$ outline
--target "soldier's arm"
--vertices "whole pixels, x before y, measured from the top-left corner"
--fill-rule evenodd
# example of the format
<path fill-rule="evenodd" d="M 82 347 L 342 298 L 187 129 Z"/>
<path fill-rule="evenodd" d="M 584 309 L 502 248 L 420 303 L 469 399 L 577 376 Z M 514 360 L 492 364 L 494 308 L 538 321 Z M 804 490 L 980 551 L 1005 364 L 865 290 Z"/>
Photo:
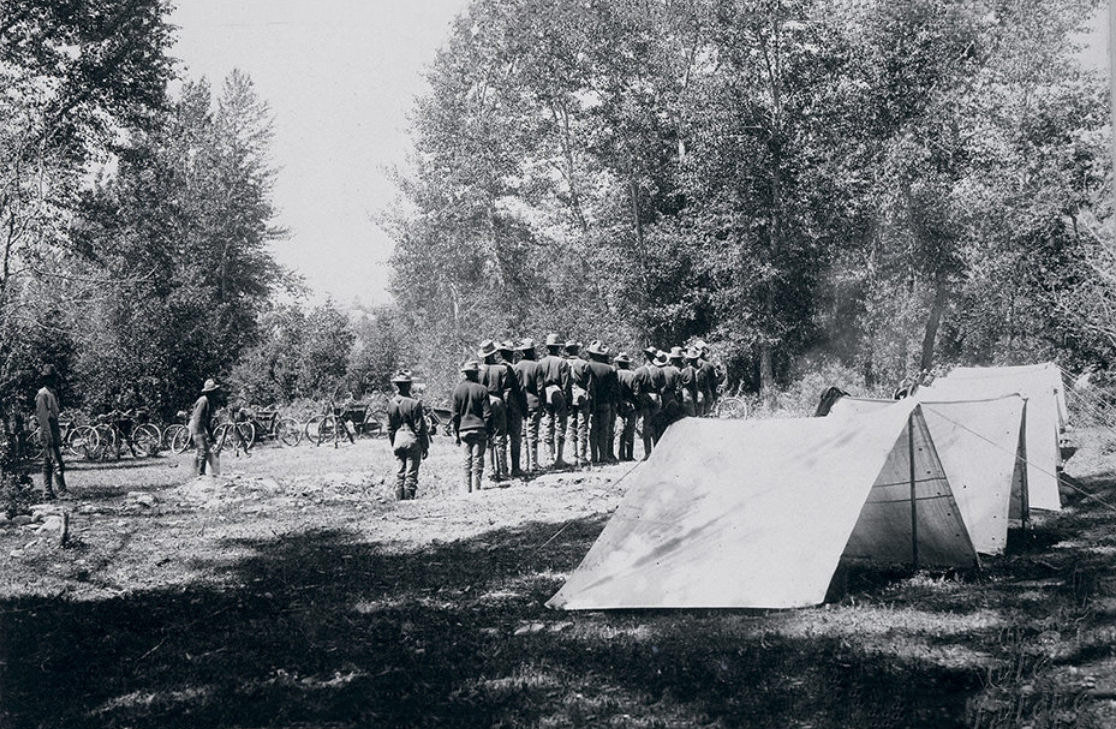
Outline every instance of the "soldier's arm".
<path fill-rule="evenodd" d="M 418 426 L 417 431 L 419 443 L 424 454 L 428 450 L 429 438 L 426 419 L 422 404 L 418 404 L 415 409 L 416 416 L 418 421 Z"/>
<path fill-rule="evenodd" d="M 394 443 L 396 433 L 399 426 L 399 413 L 394 401 L 389 406 L 388 410 L 387 425 L 388 443 Z"/>
<path fill-rule="evenodd" d="M 526 395 L 519 380 L 517 372 L 514 367 L 509 365 L 508 372 L 510 379 L 510 383 L 511 397 L 514 401 L 522 413 L 526 414 Z"/>
<path fill-rule="evenodd" d="M 491 434 L 493 426 L 493 421 L 491 405 L 488 396 L 482 398 L 482 408 L 483 418 L 487 432 Z"/>

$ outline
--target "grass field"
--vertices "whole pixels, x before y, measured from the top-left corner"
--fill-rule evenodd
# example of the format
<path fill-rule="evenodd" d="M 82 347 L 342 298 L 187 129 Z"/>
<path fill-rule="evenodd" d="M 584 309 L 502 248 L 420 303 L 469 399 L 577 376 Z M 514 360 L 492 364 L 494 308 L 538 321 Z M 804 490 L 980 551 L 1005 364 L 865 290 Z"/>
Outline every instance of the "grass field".
<path fill-rule="evenodd" d="M 809 610 L 555 613 L 542 606 L 588 549 L 621 497 L 627 465 L 549 475 L 467 496 L 458 493 L 458 452 L 442 437 L 425 463 L 418 501 L 395 503 L 391 494 L 393 463 L 384 441 L 337 448 L 260 449 L 250 460 L 225 457 L 222 478 L 191 480 L 189 456 L 72 468 L 71 543 L 66 549 L 31 526 L 0 526 L 0 727 L 576 727 L 951 727 L 1102 727 L 1116 724 L 1116 512 L 1071 490 L 1063 513 L 1038 517 L 1032 533 L 1013 535 L 1011 552 L 972 574 L 843 572 L 830 604 Z M 1097 439 L 1070 462 L 1076 485 L 1116 504 L 1116 480 Z"/>

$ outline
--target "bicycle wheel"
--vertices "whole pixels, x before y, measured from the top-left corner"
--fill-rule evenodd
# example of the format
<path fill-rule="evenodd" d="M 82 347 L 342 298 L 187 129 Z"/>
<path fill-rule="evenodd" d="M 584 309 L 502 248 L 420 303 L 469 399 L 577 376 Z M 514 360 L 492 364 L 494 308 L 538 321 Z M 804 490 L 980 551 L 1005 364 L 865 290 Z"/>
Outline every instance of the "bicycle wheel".
<path fill-rule="evenodd" d="M 740 419 L 747 418 L 748 414 L 748 409 L 747 404 L 742 398 L 730 397 L 722 400 L 717 404 L 715 412 L 717 418 Z"/>
<path fill-rule="evenodd" d="M 339 418 L 335 415 L 323 416 L 317 427 L 314 441 L 316 446 L 323 443 L 332 442 L 336 445 L 344 436 L 342 432 L 343 425 Z"/>
<path fill-rule="evenodd" d="M 281 445 L 291 447 L 297 446 L 300 442 L 302 438 L 302 429 L 296 421 L 290 418 L 285 418 L 278 421 L 275 426 L 275 438 Z"/>
<path fill-rule="evenodd" d="M 303 437 L 310 443 L 317 444 L 318 440 L 318 431 L 325 416 L 317 415 L 312 417 L 308 420 L 303 428 Z"/>
<path fill-rule="evenodd" d="M 91 459 L 96 451 L 99 440 L 95 429 L 89 426 L 77 426 L 67 435 L 66 446 L 69 453 L 76 458 L 82 458 Z"/>
<path fill-rule="evenodd" d="M 231 433 L 230 432 L 232 426 L 228 423 L 223 423 L 215 427 L 213 434 L 213 442 L 211 446 L 211 450 L 216 453 L 220 453 L 223 448 L 228 444 Z"/>
<path fill-rule="evenodd" d="M 106 424 L 101 424 L 94 427 L 97 438 L 97 445 L 93 455 L 96 460 L 103 460 L 119 459 L 120 455 L 119 446 L 119 439 L 115 428 Z"/>
<path fill-rule="evenodd" d="M 192 440 L 186 427 L 181 425 L 175 425 L 167 429 L 169 434 L 173 428 L 173 433 L 169 436 L 167 445 L 170 450 L 177 454 L 181 454 L 187 451 L 192 445 Z"/>
<path fill-rule="evenodd" d="M 386 411 L 370 408 L 367 412 L 363 423 L 362 434 L 372 437 L 377 437 L 383 435 L 385 431 L 387 420 Z"/>
<path fill-rule="evenodd" d="M 40 462 L 43 460 L 45 453 L 45 448 L 43 444 L 41 432 L 41 428 L 36 428 L 28 437 L 25 442 L 25 451 L 24 458 L 31 461 Z"/>
<path fill-rule="evenodd" d="M 162 439 L 162 436 L 157 427 L 149 423 L 138 425 L 132 432 L 132 441 L 139 451 L 143 456 L 152 457 L 157 456 Z"/>
<path fill-rule="evenodd" d="M 254 423 L 248 421 L 237 424 L 237 430 L 240 435 L 242 444 L 246 452 L 252 448 L 256 442 L 257 434 L 256 428 Z"/>

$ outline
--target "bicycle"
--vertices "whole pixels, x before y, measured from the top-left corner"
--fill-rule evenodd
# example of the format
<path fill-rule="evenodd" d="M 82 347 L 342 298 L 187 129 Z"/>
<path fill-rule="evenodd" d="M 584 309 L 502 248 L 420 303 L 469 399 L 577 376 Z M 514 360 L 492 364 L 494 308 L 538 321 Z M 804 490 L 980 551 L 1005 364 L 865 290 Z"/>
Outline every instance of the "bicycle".
<path fill-rule="evenodd" d="M 76 425 L 74 418 L 59 421 L 61 443 L 67 454 L 75 458 L 81 458 L 92 459 L 99 443 L 99 438 L 95 429 L 88 425 Z M 27 446 L 29 455 L 41 459 L 43 450 L 42 439 L 42 429 L 33 415 L 30 422 L 35 426 L 29 434 Z"/>
<path fill-rule="evenodd" d="M 247 410 L 249 421 L 253 427 L 254 439 L 260 441 L 270 440 L 285 446 L 293 447 L 298 445 L 302 438 L 302 429 L 293 418 L 281 417 L 278 410 L 261 410 L 253 412 Z"/>
<path fill-rule="evenodd" d="M 250 456 L 250 450 L 255 441 L 255 426 L 251 420 L 230 420 L 227 410 L 224 414 L 224 420 L 213 429 L 213 451 L 217 453 L 221 452 L 230 437 L 234 438 L 235 447 L 234 452 L 239 453 L 239 449 L 243 447 L 245 454 Z"/>
<path fill-rule="evenodd" d="M 192 447 L 193 443 L 190 437 L 187 425 L 190 416 L 185 410 L 179 410 L 175 416 L 176 422 L 169 425 L 162 431 L 162 447 L 176 454 L 182 454 Z"/>
<path fill-rule="evenodd" d="M 96 424 L 93 428 L 97 437 L 97 443 L 92 451 L 94 460 L 118 460 L 121 456 L 123 444 L 127 444 L 133 458 L 152 457 L 158 453 L 163 437 L 158 428 L 151 423 L 145 422 L 146 414 L 142 411 L 123 411 L 115 410 L 95 418 Z"/>

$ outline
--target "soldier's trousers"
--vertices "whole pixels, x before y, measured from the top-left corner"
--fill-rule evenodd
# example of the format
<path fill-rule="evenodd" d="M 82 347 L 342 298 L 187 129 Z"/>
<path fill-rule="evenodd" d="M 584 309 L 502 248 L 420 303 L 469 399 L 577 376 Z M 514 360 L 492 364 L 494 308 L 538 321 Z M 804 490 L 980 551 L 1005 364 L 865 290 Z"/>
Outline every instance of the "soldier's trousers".
<path fill-rule="evenodd" d="M 44 489 L 46 494 L 53 494 L 52 477 L 57 484 L 60 492 L 65 493 L 67 489 L 64 474 L 65 468 L 61 453 L 60 445 L 61 441 L 57 428 L 54 428 L 55 435 L 51 443 L 44 444 L 43 453 L 42 473 L 44 481 Z"/>
<path fill-rule="evenodd" d="M 471 430 L 460 433 L 464 455 L 463 469 L 465 492 L 481 491 L 486 445 L 489 435 L 483 430 Z"/>
<path fill-rule="evenodd" d="M 492 413 L 492 428 L 488 443 L 492 475 L 497 481 L 507 476 L 507 466 L 506 453 L 508 436 L 507 413 L 506 405 L 502 399 L 491 395 L 489 399 Z"/>
<path fill-rule="evenodd" d="M 634 460 L 634 444 L 636 425 L 638 414 L 633 408 L 622 415 L 617 415 L 621 425 L 621 429 L 619 439 L 619 459 L 622 461 L 629 461 Z"/>
<path fill-rule="evenodd" d="M 394 452 L 398 465 L 396 480 L 396 495 L 399 500 L 415 499 L 419 472 L 422 460 L 422 449 L 421 444 L 416 442 L 411 448 Z"/>
<path fill-rule="evenodd" d="M 557 392 L 546 406 L 546 417 L 544 437 L 551 463 L 562 460 L 567 422 L 567 410 L 564 396 Z"/>
<path fill-rule="evenodd" d="M 592 463 L 600 463 L 606 460 L 608 456 L 609 446 L 608 440 L 609 436 L 611 413 L 611 405 L 605 405 L 593 409 L 591 425 L 590 447 Z"/>
<path fill-rule="evenodd" d="M 210 474 L 214 476 L 219 475 L 219 463 L 217 455 L 212 450 L 211 440 L 208 434 L 204 433 L 198 433 L 194 435 L 195 451 L 195 476 L 205 475 L 208 466 Z"/>
<path fill-rule="evenodd" d="M 641 438 L 643 446 L 643 459 L 646 460 L 650 455 L 653 449 L 653 445 L 656 440 L 657 417 L 659 408 L 653 401 L 648 400 L 642 403 L 639 411 L 639 415 L 641 434 Z"/>
<path fill-rule="evenodd" d="M 524 417 L 517 406 L 513 404 L 507 408 L 507 442 L 510 459 L 511 472 L 517 474 L 521 472 L 521 459 L 524 422 Z"/>
<path fill-rule="evenodd" d="M 570 405 L 568 417 L 568 426 L 566 436 L 567 442 L 572 442 L 574 462 L 575 465 L 584 465 L 590 461 L 590 422 L 592 415 L 591 404 L 587 401 L 577 405 Z"/>
<path fill-rule="evenodd" d="M 526 456 L 526 466 L 528 470 L 536 470 L 540 468 L 538 453 L 540 427 L 544 411 L 541 406 L 528 411 L 524 424 L 524 437 L 525 443 L 524 452 Z"/>
<path fill-rule="evenodd" d="M 609 408 L 609 412 L 608 425 L 606 439 L 606 451 L 604 456 L 607 461 L 614 462 L 617 460 L 615 454 L 616 426 L 618 417 L 616 404 L 612 404 Z"/>

